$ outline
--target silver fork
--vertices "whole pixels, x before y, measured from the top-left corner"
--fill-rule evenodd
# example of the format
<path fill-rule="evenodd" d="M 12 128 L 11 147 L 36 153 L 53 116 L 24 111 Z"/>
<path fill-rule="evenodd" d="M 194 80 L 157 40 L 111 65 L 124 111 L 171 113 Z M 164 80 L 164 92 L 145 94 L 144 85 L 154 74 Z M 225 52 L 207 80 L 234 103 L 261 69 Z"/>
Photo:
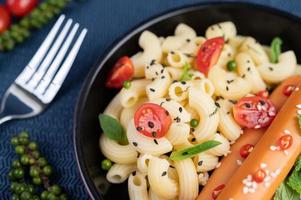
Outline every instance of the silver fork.
<path fill-rule="evenodd" d="M 72 66 L 84 39 L 87 33 L 87 29 L 83 29 L 78 36 L 76 41 L 73 41 L 79 28 L 79 24 L 77 23 L 73 24 L 73 19 L 68 19 L 63 28 L 62 26 L 65 20 L 65 15 L 61 15 L 33 57 L 11 86 L 7 90 L 2 100 L 0 111 L 0 124 L 13 119 L 22 119 L 32 117 L 37 115 L 44 111 L 46 108 L 52 101 L 60 89 Z"/>

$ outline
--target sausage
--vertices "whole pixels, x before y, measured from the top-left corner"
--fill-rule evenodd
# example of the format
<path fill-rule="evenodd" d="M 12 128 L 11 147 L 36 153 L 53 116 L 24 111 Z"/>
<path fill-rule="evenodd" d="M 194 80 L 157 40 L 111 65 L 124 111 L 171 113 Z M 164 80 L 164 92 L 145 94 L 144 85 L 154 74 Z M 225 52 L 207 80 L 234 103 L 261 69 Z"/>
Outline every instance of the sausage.
<path fill-rule="evenodd" d="M 228 181 L 235 172 L 240 166 L 244 159 L 240 155 L 240 150 L 242 146 L 246 144 L 250 144 L 255 145 L 263 135 L 266 129 L 262 128 L 263 129 L 245 129 L 243 135 L 232 145 L 230 151 L 232 152 L 222 159 L 221 164 L 219 168 L 215 169 L 207 183 L 204 187 L 199 195 L 197 200 L 205 200 L 213 199 L 213 197 L 218 195 L 218 193 Z M 283 89 L 288 85 L 297 85 L 301 80 L 301 76 L 294 76 L 287 79 L 280 84 L 272 93 L 269 98 L 275 106 L 278 111 L 289 97 L 283 94 Z"/>
<path fill-rule="evenodd" d="M 282 107 L 272 123 L 254 148 L 252 152 L 232 176 L 226 184 L 226 185 L 216 200 L 227 200 L 231 199 L 240 200 L 270 200 L 281 182 L 285 179 L 297 158 L 301 152 L 301 131 L 298 124 L 297 112 L 298 110 L 297 105 L 301 104 L 301 90 L 298 89 L 294 91 Z M 279 139 L 285 135 L 289 135 L 293 138 L 291 146 L 288 145 L 286 150 L 278 148 L 279 146 Z M 301 88 L 301 83 L 298 83 L 297 88 Z"/>

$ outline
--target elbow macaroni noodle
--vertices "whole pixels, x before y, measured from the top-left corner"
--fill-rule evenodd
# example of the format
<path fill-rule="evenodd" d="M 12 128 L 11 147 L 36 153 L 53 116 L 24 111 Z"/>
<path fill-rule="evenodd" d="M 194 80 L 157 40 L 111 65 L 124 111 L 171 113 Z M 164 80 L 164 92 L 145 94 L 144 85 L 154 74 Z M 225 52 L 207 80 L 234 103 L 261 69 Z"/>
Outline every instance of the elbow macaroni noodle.
<path fill-rule="evenodd" d="M 297 63 L 296 57 L 293 51 L 284 52 L 280 55 L 278 64 L 269 62 L 270 48 L 259 43 L 253 38 L 248 36 L 237 35 L 236 27 L 231 21 L 210 25 L 205 32 L 205 36 L 199 36 L 194 29 L 185 24 L 179 24 L 175 29 L 174 36 L 160 37 L 149 31 L 144 31 L 139 38 L 139 45 L 143 50 L 131 57 L 134 68 L 134 77 L 129 88 L 123 88 L 112 100 L 103 113 L 113 117 L 118 120 L 125 130 L 129 144 L 120 144 L 102 134 L 99 141 L 100 148 L 103 155 L 114 163 L 107 174 L 107 180 L 112 183 L 122 183 L 128 179 L 128 192 L 131 200 L 193 200 L 197 197 L 199 190 L 199 185 L 205 185 L 210 177 L 211 171 L 218 167 L 220 158 L 230 153 L 230 145 L 236 141 L 242 133 L 242 128 L 234 119 L 232 108 L 236 100 L 249 95 L 253 95 L 264 90 L 269 86 L 280 82 L 294 74 L 301 74 L 301 68 Z M 134 124 L 134 114 L 143 103 L 153 103 L 162 106 L 170 116 L 172 121 L 166 134 L 160 138 L 152 138 L 139 133 Z M 207 40 L 216 37 L 223 37 L 225 41 L 224 47 L 215 64 L 210 69 L 207 76 L 198 71 L 195 60 L 201 45 Z M 168 155 L 173 151 L 193 146 L 209 140 L 220 141 L 220 145 L 186 159 L 172 162 Z M 229 61 L 234 61 L 238 66 L 231 72 L 227 66 Z M 198 120 L 198 124 L 192 127 L 190 123 L 192 119 Z M 190 65 L 188 70 L 184 65 Z M 181 79 L 185 76 L 185 81 Z"/>

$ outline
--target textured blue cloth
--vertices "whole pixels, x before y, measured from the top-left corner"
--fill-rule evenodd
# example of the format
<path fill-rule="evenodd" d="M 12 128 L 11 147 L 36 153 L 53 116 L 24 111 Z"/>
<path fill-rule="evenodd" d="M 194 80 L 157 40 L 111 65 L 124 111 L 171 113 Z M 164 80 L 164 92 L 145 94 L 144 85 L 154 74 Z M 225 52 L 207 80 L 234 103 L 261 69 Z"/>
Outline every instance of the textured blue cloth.
<path fill-rule="evenodd" d="M 61 91 L 52 105 L 41 115 L 32 119 L 13 121 L 0 126 L 0 199 L 9 199 L 10 195 L 9 189 L 9 183 L 6 177 L 12 160 L 15 155 L 13 149 L 9 143 L 10 136 L 24 130 L 28 130 L 31 134 L 31 138 L 39 142 L 43 154 L 47 157 L 57 173 L 55 177 L 56 181 L 64 187 L 73 199 L 89 199 L 81 180 L 77 169 L 73 147 L 72 132 L 74 109 L 79 92 L 85 76 L 98 57 L 102 55 L 115 39 L 121 36 L 139 23 L 153 16 L 168 10 L 187 5 L 203 2 L 199 0 L 124 0 L 87 0 L 82 3 L 72 3 L 66 8 L 64 13 L 78 22 L 83 26 L 87 27 L 89 31 L 86 39 L 78 57 Z M 40 31 L 34 33 L 30 39 L 10 53 L 0 54 L 0 97 L 6 89 L 14 80 L 36 51 L 53 24 L 53 23 Z M 300 16 L 301 4 L 301 0 L 250 0 L 250 2 L 268 5 L 285 10 Z"/>

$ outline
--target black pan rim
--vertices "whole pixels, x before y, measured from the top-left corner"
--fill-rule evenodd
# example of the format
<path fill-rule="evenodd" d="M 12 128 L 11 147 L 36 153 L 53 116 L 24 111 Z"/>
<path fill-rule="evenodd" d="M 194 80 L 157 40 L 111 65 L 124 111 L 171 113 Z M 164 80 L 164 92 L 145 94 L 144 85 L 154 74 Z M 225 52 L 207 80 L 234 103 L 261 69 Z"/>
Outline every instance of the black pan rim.
<path fill-rule="evenodd" d="M 226 2 L 214 1 L 210 2 L 210 1 L 199 3 L 194 4 L 190 4 L 168 10 L 153 16 L 139 23 L 116 39 L 104 52 L 97 60 L 86 76 L 79 93 L 78 99 L 75 106 L 74 118 L 73 127 L 73 147 L 75 152 L 75 156 L 78 170 L 82 181 L 88 194 L 91 199 L 95 199 L 95 195 L 97 194 L 93 181 L 89 179 L 88 174 L 84 170 L 86 167 L 84 162 L 79 158 L 83 156 L 80 147 L 77 137 L 79 129 L 79 122 L 83 111 L 84 105 L 86 101 L 92 85 L 94 82 L 96 77 L 106 61 L 110 58 L 112 54 L 130 38 L 135 34 L 140 31 L 162 20 L 181 14 L 191 11 L 197 10 L 204 7 L 221 5 L 232 6 L 249 6 L 254 9 L 259 9 L 263 11 L 283 17 L 301 24 L 301 18 L 295 15 L 283 10 L 265 5 L 248 2 L 236 2 L 231 0 Z"/>

